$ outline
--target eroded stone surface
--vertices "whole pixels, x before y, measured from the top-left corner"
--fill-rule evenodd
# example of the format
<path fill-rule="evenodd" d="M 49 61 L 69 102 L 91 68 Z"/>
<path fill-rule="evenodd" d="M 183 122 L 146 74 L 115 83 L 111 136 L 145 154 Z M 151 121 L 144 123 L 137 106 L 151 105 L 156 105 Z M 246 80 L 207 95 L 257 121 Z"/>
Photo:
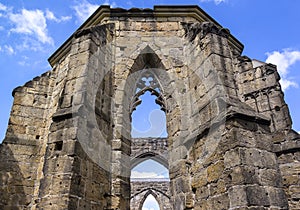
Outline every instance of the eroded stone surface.
<path fill-rule="evenodd" d="M 144 188 L 145 184 L 130 184 L 130 170 L 137 162 L 135 158 L 148 158 L 156 154 L 161 163 L 169 168 L 170 183 L 155 183 L 140 194 L 140 199 L 148 193 L 158 196 L 163 209 L 299 209 L 300 191 L 299 174 L 300 162 L 300 136 L 290 128 L 292 124 L 279 82 L 279 77 L 276 66 L 253 60 L 242 54 L 243 46 L 236 38 L 198 7 L 192 6 L 157 6 L 152 9 L 112 9 L 103 5 L 87 22 L 78 29 L 70 39 L 49 58 L 52 70 L 13 90 L 14 102 L 5 139 L 0 146 L 0 209 L 129 209 L 133 191 Z M 146 71 L 158 80 L 154 87 L 160 89 L 151 92 L 158 95 L 158 103 L 166 113 L 169 138 L 148 140 L 131 139 L 131 113 L 138 101 L 136 94 L 137 84 Z M 164 189 L 163 193 L 159 194 L 158 189 Z M 134 198 L 138 203 L 143 200 Z"/>

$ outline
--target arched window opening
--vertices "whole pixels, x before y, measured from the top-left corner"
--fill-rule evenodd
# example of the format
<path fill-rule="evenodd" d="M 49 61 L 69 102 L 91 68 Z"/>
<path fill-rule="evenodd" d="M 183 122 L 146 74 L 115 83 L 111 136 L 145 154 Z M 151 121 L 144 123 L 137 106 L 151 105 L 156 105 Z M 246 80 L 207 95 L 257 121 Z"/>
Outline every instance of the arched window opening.
<path fill-rule="evenodd" d="M 131 192 L 132 197 L 130 205 L 133 209 L 146 210 L 157 210 L 170 206 L 169 185 L 170 185 L 168 157 L 168 138 L 166 118 L 167 103 L 169 99 L 172 100 L 172 96 L 168 93 L 169 88 L 167 88 L 170 84 L 168 75 L 160 59 L 148 45 L 135 60 L 131 68 L 130 80 L 128 82 L 127 95 L 130 97 L 126 104 L 129 102 L 129 106 L 125 107 L 127 113 L 126 118 L 130 120 L 131 130 L 125 130 L 131 132 L 131 174 L 130 178 Z"/>
<path fill-rule="evenodd" d="M 151 158 L 140 163 L 132 169 L 131 174 L 131 179 L 150 179 L 148 180 L 157 179 L 169 179 L 169 170 L 164 166 L 156 161 L 152 160 Z"/>
<path fill-rule="evenodd" d="M 159 105 L 155 103 L 156 96 L 151 95 L 148 91 L 147 92 L 140 96 L 139 99 L 140 101 L 141 99 L 141 103 L 132 114 L 132 127 L 131 136 L 134 138 L 145 138 L 149 137 L 160 138 L 164 138 L 168 136 L 166 129 L 166 116 L 164 112 L 160 110 L 160 106 Z"/>
<path fill-rule="evenodd" d="M 142 210 L 160 210 L 159 204 L 158 203 L 154 196 L 151 194 L 149 194 L 145 200 L 143 204 Z"/>
<path fill-rule="evenodd" d="M 136 86 L 135 95 L 131 107 L 131 118 L 132 122 L 131 131 L 131 136 L 134 138 L 150 138 L 148 137 L 157 138 L 164 138 L 168 137 L 166 125 L 166 120 L 165 107 L 160 88 L 158 83 L 155 78 L 148 69 L 144 70 L 140 78 L 137 82 Z"/>

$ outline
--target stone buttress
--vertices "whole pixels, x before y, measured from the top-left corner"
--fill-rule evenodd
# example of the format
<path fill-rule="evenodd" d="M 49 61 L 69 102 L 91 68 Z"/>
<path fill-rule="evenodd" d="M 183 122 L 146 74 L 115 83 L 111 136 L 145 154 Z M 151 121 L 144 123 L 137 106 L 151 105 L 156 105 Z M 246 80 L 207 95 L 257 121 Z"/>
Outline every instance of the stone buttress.
<path fill-rule="evenodd" d="M 299 209 L 300 191 L 299 171 L 300 165 L 300 151 L 299 134 L 292 130 L 292 123 L 280 84 L 276 66 L 242 56 L 243 46 L 233 35 L 197 6 L 156 6 L 152 9 L 125 9 L 102 6 L 49 58 L 52 69 L 13 91 L 14 100 L 6 136 L 0 147 L 0 209 L 141 209 L 146 196 L 150 194 L 158 199 L 161 209 L 204 209 Z M 141 90 L 149 91 L 157 96 L 157 102 L 166 113 L 168 137 L 164 139 L 131 139 L 131 115 L 139 100 L 135 89 L 139 87 L 141 78 L 149 76 L 156 79 L 154 85 Z M 140 161 L 135 158 L 154 156 L 169 169 L 170 182 L 156 182 L 148 188 L 145 183 L 130 183 L 130 169 Z"/>

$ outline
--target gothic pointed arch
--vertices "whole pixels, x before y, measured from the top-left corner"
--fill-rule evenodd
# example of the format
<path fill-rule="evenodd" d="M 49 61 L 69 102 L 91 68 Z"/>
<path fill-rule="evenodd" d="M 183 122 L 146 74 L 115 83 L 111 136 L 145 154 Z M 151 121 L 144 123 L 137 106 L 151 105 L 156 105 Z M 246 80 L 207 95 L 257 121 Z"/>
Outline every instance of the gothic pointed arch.
<path fill-rule="evenodd" d="M 162 88 L 160 82 L 155 74 L 155 73 L 147 64 L 141 71 L 137 80 L 135 88 L 136 92 L 132 99 L 130 106 L 130 111 L 131 113 L 136 110 L 136 107 L 141 104 L 141 100 L 138 98 L 143 94 L 148 91 L 153 95 L 157 97 L 155 101 L 158 105 L 160 105 L 162 111 L 166 112 L 166 103 L 164 97 L 162 93 Z"/>
<path fill-rule="evenodd" d="M 127 139 L 131 139 L 131 125 L 126 122 L 131 122 L 131 114 L 140 102 L 138 98 L 139 95 L 149 91 L 152 94 L 157 97 L 156 102 L 165 113 L 166 115 L 166 124 L 168 137 L 170 133 L 174 134 L 181 125 L 181 113 L 180 94 L 179 85 L 175 85 L 178 82 L 174 73 L 175 69 L 170 69 L 169 61 L 163 54 L 160 49 L 156 49 L 155 46 L 147 45 L 142 45 L 130 54 L 130 62 L 128 61 L 123 67 L 126 74 L 126 81 L 119 86 L 123 90 L 122 95 L 122 116 L 122 130 L 119 131 L 123 137 Z M 149 78 L 149 77 L 154 80 L 146 87 L 144 78 Z M 139 92 L 136 91 L 139 86 L 140 88 Z M 177 118 L 173 118 L 175 114 Z"/>
<path fill-rule="evenodd" d="M 159 153 L 152 152 L 148 151 L 150 152 L 145 152 L 131 158 L 131 169 L 133 169 L 133 168 L 146 160 L 148 160 L 150 159 L 155 161 L 160 164 L 166 168 L 168 168 L 169 167 L 167 158 L 162 155 L 158 154 Z"/>
<path fill-rule="evenodd" d="M 147 66 L 148 68 L 157 69 L 166 69 L 161 59 L 149 45 L 147 45 L 144 49 L 140 51 L 139 55 L 135 58 L 134 62 L 130 69 L 131 73 L 133 73 L 140 70 L 145 68 Z"/>
<path fill-rule="evenodd" d="M 160 208 L 161 209 L 163 209 L 163 207 L 158 195 L 152 190 L 150 189 L 151 190 L 147 190 L 149 191 L 145 194 L 140 203 L 139 210 L 142 210 L 142 208 L 145 202 L 149 195 L 152 195 L 154 197 Z"/>
<path fill-rule="evenodd" d="M 170 76 L 166 69 L 161 57 L 148 45 L 143 48 L 135 58 L 130 70 L 130 74 L 126 84 L 128 88 L 124 89 L 128 91 L 125 93 L 129 100 L 128 109 L 128 114 L 132 123 L 131 115 L 136 109 L 142 102 L 142 98 L 146 93 L 150 93 L 153 97 L 160 110 L 167 116 L 168 109 L 168 95 L 171 89 L 169 85 L 171 82 Z M 132 169 L 145 161 L 151 160 L 169 170 L 168 155 L 168 137 L 151 137 L 147 138 L 143 137 L 137 138 L 131 137 L 131 159 L 130 164 Z M 131 196 L 132 194 L 131 202 L 137 209 L 141 210 L 146 199 L 150 194 L 154 196 L 158 202 L 161 210 L 164 202 L 169 204 L 169 178 L 165 179 L 132 179 L 131 184 Z M 167 119 L 164 125 L 167 131 Z M 166 191 L 162 190 L 161 186 L 165 186 Z"/>
<path fill-rule="evenodd" d="M 157 96 L 156 103 L 160 105 L 162 111 L 166 111 L 166 104 L 163 95 L 164 90 L 159 78 L 160 74 L 159 75 L 160 71 L 165 71 L 165 68 L 161 60 L 155 52 L 147 45 L 136 58 L 134 63 L 131 68 L 131 73 L 139 72 L 135 76 L 136 80 L 135 85 L 132 91 L 135 91 L 130 108 L 130 113 L 135 110 L 136 106 L 142 102 L 138 98 L 147 91 L 148 91 L 153 95 Z"/>

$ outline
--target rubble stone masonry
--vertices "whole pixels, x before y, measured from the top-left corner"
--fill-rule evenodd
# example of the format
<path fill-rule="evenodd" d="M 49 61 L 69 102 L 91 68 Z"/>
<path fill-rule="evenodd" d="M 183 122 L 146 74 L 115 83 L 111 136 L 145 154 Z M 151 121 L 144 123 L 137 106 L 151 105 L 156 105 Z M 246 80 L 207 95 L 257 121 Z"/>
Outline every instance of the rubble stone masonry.
<path fill-rule="evenodd" d="M 257 209 L 300 209 L 300 135 L 293 130 L 288 108 L 279 82 L 280 78 L 275 66 L 252 59 L 242 54 L 243 46 L 232 34 L 197 6 L 156 6 L 152 9 L 125 9 L 102 6 L 48 59 L 53 69 L 13 90 L 14 101 L 5 138 L 0 147 L 0 209 L 101 209 L 112 210 L 141 209 L 147 195 L 154 195 L 162 209 L 186 210 Z M 156 96 L 156 101 L 166 113 L 168 138 L 131 138 L 131 114 L 140 103 L 139 96 L 147 91 Z M 169 169 L 170 181 L 130 182 L 130 172 L 134 166 L 146 159 L 154 159 Z M 143 83 L 143 78 L 152 78 L 150 84 Z"/>

